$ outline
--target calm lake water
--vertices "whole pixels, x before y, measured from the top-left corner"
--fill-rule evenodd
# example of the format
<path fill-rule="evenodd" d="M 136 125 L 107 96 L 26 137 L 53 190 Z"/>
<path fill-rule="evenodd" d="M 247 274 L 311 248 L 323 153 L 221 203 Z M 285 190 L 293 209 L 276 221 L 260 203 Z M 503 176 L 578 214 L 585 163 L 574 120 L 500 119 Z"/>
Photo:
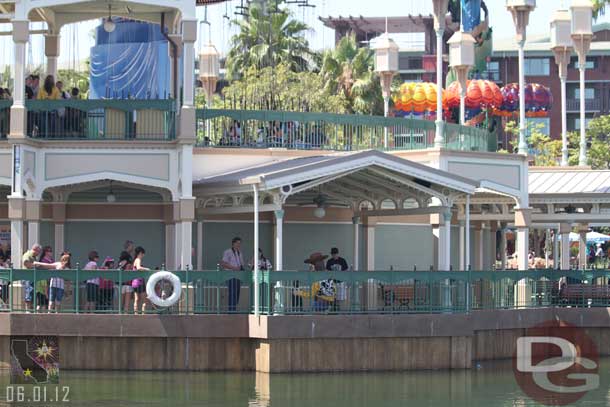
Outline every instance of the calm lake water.
<path fill-rule="evenodd" d="M 69 402 L 61 403 L 7 403 L 5 389 L 10 379 L 6 375 L 0 376 L 2 395 L 0 405 L 45 406 L 176 406 L 261 407 L 270 406 L 289 407 L 420 406 L 442 407 L 457 406 L 538 406 L 521 392 L 513 377 L 510 362 L 482 363 L 481 368 L 465 371 L 428 371 L 424 372 L 285 375 L 275 375 L 248 373 L 199 373 L 99 372 L 62 372 L 60 387 L 69 386 Z M 610 406 L 610 360 L 605 359 L 600 366 L 600 388 L 588 394 L 576 405 L 587 406 Z M 53 389 L 47 396 L 47 400 L 53 399 L 55 394 Z M 25 398 L 30 394 L 31 390 L 25 389 Z"/>

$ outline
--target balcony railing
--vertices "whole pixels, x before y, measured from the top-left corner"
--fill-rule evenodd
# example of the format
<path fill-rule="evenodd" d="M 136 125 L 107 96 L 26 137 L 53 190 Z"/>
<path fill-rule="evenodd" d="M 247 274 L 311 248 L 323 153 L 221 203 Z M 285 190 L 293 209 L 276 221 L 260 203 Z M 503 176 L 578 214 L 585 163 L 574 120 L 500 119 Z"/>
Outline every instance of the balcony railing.
<path fill-rule="evenodd" d="M 202 109 L 197 111 L 197 131 L 198 145 L 205 147 L 244 148 L 281 148 L 303 150 L 320 150 L 355 151 L 368 149 L 393 150 L 414 150 L 434 147 L 435 125 L 433 121 L 408 118 L 388 118 L 377 116 L 329 114 L 325 113 L 307 113 L 272 111 Z M 496 134 L 478 128 L 446 124 L 444 130 L 446 148 L 457 150 L 480 151 L 496 151 Z"/>
<path fill-rule="evenodd" d="M 259 296 L 259 312 L 265 314 L 309 314 L 324 313 L 347 314 L 447 313 L 460 313 L 481 310 L 562 307 L 610 307 L 609 270 L 562 271 L 558 270 L 500 271 L 380 271 L 360 272 L 260 271 L 257 295 L 252 271 L 199 271 L 185 270 L 172 273 L 180 279 L 181 295 L 177 303 L 168 308 L 147 307 L 146 313 L 194 314 L 201 313 L 226 314 L 248 314 L 254 312 L 255 295 Z M 86 312 L 120 314 L 133 312 L 133 298 L 126 305 L 121 294 L 124 286 L 134 287 L 145 286 L 154 271 L 86 270 L 30 270 L 4 269 L 0 272 L 0 312 L 28 312 L 24 299 L 27 293 L 31 295 L 33 311 L 47 313 L 46 301 L 51 287 L 64 286 L 64 291 L 59 312 L 68 313 Z M 172 297 L 174 286 L 169 281 L 161 280 L 154 288 L 155 294 L 162 298 Z M 100 278 L 100 285 L 96 286 L 92 297 L 85 282 L 93 278 Z"/>
<path fill-rule="evenodd" d="M 9 100 L 0 100 L 0 139 L 4 139 L 8 136 L 10 129 L 10 108 L 13 102 Z"/>
<path fill-rule="evenodd" d="M 589 112 L 601 111 L 601 106 L 602 104 L 600 99 L 585 99 L 585 110 Z M 580 99 L 567 99 L 566 104 L 566 108 L 568 112 L 580 112 Z"/>
<path fill-rule="evenodd" d="M 176 110 L 175 101 L 171 100 L 27 100 L 26 104 L 27 114 L 27 135 L 32 138 L 39 139 L 64 140 L 82 139 L 95 140 L 171 140 L 175 139 L 176 117 Z"/>

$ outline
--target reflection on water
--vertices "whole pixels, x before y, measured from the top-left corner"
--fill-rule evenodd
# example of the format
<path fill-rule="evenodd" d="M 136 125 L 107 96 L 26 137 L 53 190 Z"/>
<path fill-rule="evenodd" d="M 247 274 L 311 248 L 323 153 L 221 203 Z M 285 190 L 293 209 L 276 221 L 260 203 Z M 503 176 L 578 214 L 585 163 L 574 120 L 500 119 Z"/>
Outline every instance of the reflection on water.
<path fill-rule="evenodd" d="M 471 370 L 386 373 L 316 374 L 273 375 L 257 373 L 185 373 L 119 372 L 62 372 L 60 386 L 70 386 L 70 402 L 62 405 L 69 406 L 146 406 L 293 407 L 419 406 L 441 407 L 456 406 L 538 406 L 520 391 L 513 377 L 510 362 L 482 363 L 480 368 Z M 591 406 L 610 406 L 610 381 L 607 376 L 610 366 L 610 360 L 603 360 L 600 367 L 600 388 L 586 396 L 576 405 Z M 6 402 L 5 389 L 9 382 L 8 373 L 0 376 L 0 406 L 15 405 Z M 33 405 L 25 403 L 18 405 Z"/>

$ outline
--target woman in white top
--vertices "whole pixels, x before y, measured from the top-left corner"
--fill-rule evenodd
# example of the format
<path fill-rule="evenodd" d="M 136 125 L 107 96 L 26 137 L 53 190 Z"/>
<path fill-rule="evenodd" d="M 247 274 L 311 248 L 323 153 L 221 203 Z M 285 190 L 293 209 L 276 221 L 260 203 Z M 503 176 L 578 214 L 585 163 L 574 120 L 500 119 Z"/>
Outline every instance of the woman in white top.
<path fill-rule="evenodd" d="M 144 279 L 140 278 L 135 278 L 137 279 L 132 280 L 132 286 L 134 290 L 134 314 L 138 314 L 138 309 L 141 303 L 141 312 L 145 313 L 147 303 L 147 299 L 146 290 Z M 142 261 L 145 254 L 145 249 L 139 246 L 135 250 L 135 259 L 133 263 L 133 270 L 138 271 L 146 271 L 151 270 L 143 266 Z"/>
<path fill-rule="evenodd" d="M 63 278 L 59 277 L 51 277 L 49 285 L 49 299 L 48 310 L 51 311 L 59 312 L 64 293 L 65 284 Z M 70 263 L 71 257 L 68 253 L 61 256 L 60 261 L 51 263 L 34 262 L 34 267 L 38 268 L 54 270 L 64 270 L 72 268 Z"/>

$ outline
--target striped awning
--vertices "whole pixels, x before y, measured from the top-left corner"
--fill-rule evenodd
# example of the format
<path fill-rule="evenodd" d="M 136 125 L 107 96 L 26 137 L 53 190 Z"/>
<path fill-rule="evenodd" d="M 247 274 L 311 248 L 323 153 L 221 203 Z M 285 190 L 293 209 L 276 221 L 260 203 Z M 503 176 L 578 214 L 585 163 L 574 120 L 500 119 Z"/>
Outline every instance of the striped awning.
<path fill-rule="evenodd" d="M 538 170 L 532 169 L 529 173 L 529 191 L 530 195 L 546 194 L 606 194 L 610 193 L 610 171 L 596 170 L 581 170 L 577 169 L 569 170 Z"/>

